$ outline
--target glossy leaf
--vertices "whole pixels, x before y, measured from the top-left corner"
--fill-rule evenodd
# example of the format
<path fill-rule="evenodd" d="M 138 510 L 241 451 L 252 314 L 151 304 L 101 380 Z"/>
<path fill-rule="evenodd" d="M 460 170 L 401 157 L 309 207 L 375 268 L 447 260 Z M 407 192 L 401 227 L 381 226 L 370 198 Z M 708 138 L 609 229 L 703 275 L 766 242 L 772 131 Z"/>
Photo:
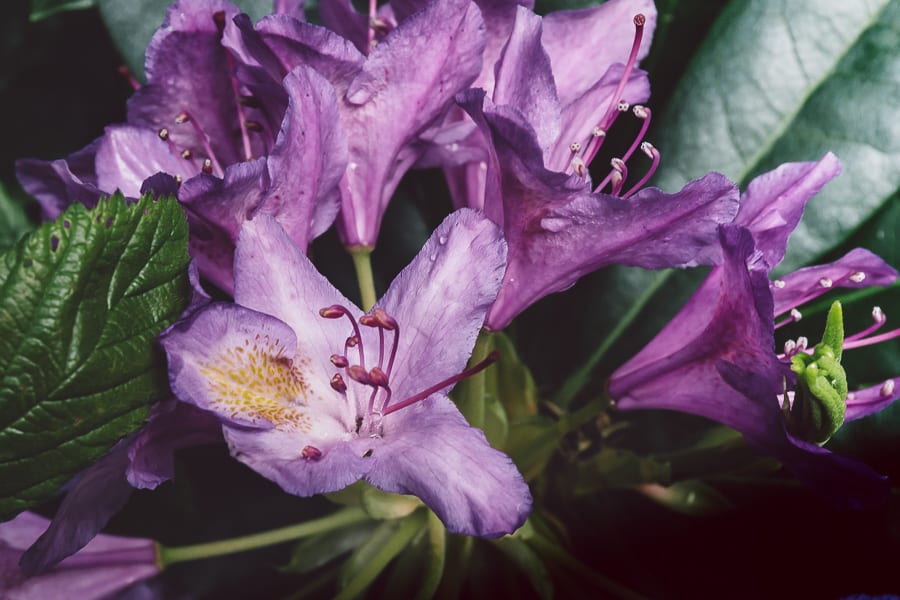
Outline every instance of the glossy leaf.
<path fill-rule="evenodd" d="M 168 392 L 165 362 L 154 338 L 183 312 L 189 300 L 187 226 L 183 211 L 174 199 L 155 201 L 147 197 L 130 206 L 118 195 L 89 210 L 82 205 L 72 205 L 55 223 L 48 222 L 5 253 L 0 261 L 0 492 L 0 521 L 49 497 L 66 480 L 101 457 L 117 441 L 142 426 L 150 404 Z"/>

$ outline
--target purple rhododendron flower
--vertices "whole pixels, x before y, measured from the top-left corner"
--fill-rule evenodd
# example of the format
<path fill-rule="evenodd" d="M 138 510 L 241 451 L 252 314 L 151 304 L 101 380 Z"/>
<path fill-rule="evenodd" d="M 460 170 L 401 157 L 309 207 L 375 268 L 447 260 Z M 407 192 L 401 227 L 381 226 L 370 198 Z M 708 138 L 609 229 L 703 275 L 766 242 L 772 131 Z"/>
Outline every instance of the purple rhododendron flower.
<path fill-rule="evenodd" d="M 180 399 L 217 414 L 233 455 L 292 494 L 305 496 L 338 490 L 362 478 L 384 491 L 418 495 L 453 532 L 492 537 L 512 532 L 523 523 L 532 505 L 528 488 L 509 457 L 490 447 L 481 431 L 470 427 L 444 391 L 469 371 L 462 373 L 487 310 L 496 295 L 505 265 L 506 246 L 497 227 L 478 213 L 467 209 L 449 215 L 368 316 L 342 296 L 315 268 L 272 219 L 262 214 L 244 225 L 238 241 L 235 266 L 235 304 L 212 304 L 166 332 L 160 340 L 168 355 L 171 387 Z M 479 269 L 467 268 L 477 256 Z"/>
<path fill-rule="evenodd" d="M 232 289 L 233 246 L 241 222 L 258 209 L 275 215 L 301 249 L 331 225 L 339 207 L 338 185 L 347 163 L 347 151 L 331 86 L 320 74 L 302 65 L 272 82 L 255 68 L 242 64 L 226 43 L 240 11 L 225 0 L 182 0 L 169 7 L 165 22 L 152 38 L 146 57 L 147 84 L 138 89 L 128 103 L 128 124 L 108 127 L 104 136 L 68 158 L 51 162 L 24 160 L 17 162 L 18 177 L 25 189 L 39 200 L 47 217 L 54 218 L 72 201 L 93 205 L 99 197 L 120 190 L 128 197 L 136 197 L 147 191 L 176 194 L 186 210 L 191 228 L 191 250 L 203 275 L 228 292 Z M 153 177 L 164 172 L 169 178 Z"/>
<path fill-rule="evenodd" d="M 349 247 L 374 247 L 384 212 L 402 176 L 418 159 L 424 150 L 417 142 L 418 136 L 450 108 L 454 95 L 468 86 L 480 72 L 484 45 L 484 25 L 477 6 L 468 0 L 432 0 L 421 10 L 403 19 L 364 54 L 349 40 L 329 30 L 280 15 L 265 17 L 253 28 L 248 19 L 239 20 L 239 34 L 230 42 L 244 62 L 257 65 L 273 78 L 278 80 L 297 65 L 309 65 L 331 82 L 337 99 L 341 124 L 348 140 L 349 162 L 340 184 L 341 208 L 338 231 L 344 244 Z"/>
<path fill-rule="evenodd" d="M 106 598 L 136 583 L 160 573 L 156 544 L 152 540 L 105 535 L 96 536 L 80 553 L 68 558 L 52 570 L 28 577 L 19 567 L 19 559 L 23 552 L 47 526 L 48 520 L 33 513 L 23 512 L 14 519 L 5 523 L 0 523 L 0 596 L 5 599 L 16 600 L 51 600 L 73 598 L 84 600 Z"/>
<path fill-rule="evenodd" d="M 606 265 L 619 264 L 649 268 L 684 267 L 712 263 L 717 255 L 716 226 L 731 221 L 738 209 L 738 189 L 722 175 L 712 174 L 688 184 L 679 193 L 668 195 L 653 187 L 637 192 L 644 179 L 619 198 L 623 177 L 614 184 L 611 195 L 593 190 L 585 165 L 599 146 L 603 131 L 612 123 L 623 93 L 633 92 L 636 99 L 647 95 L 646 77 L 629 75 L 642 46 L 641 36 L 635 38 L 628 67 L 608 71 L 610 76 L 590 86 L 586 83 L 566 85 L 567 94 L 577 95 L 563 107 L 556 90 L 550 57 L 543 46 L 541 18 L 520 7 L 510 39 L 497 66 L 493 101 L 481 91 L 469 91 L 458 98 L 491 142 L 484 205 L 485 214 L 502 226 L 509 246 L 508 265 L 501 290 L 486 319 L 488 329 L 502 329 L 525 308 L 550 293 L 566 289 L 584 275 Z"/>
<path fill-rule="evenodd" d="M 776 325 L 775 318 L 837 286 L 855 288 L 888 284 L 897 278 L 897 272 L 872 253 L 858 248 L 834 263 L 807 268 L 770 282 L 769 272 L 784 256 L 788 236 L 799 221 L 805 202 L 841 170 L 838 161 L 830 154 L 817 163 L 787 164 L 752 181 L 733 225 L 720 227 L 722 257 L 698 290 L 673 320 L 642 351 L 613 373 L 608 390 L 620 409 L 657 408 L 670 409 L 704 416 L 740 431 L 753 446 L 776 457 L 795 475 L 844 505 L 858 507 L 882 502 L 888 490 L 887 481 L 865 465 L 793 436 L 778 398 L 796 382 L 789 367 L 791 354 L 805 350 L 805 344 L 788 343 L 783 354 L 775 354 L 774 329 L 800 317 L 797 313 Z"/>

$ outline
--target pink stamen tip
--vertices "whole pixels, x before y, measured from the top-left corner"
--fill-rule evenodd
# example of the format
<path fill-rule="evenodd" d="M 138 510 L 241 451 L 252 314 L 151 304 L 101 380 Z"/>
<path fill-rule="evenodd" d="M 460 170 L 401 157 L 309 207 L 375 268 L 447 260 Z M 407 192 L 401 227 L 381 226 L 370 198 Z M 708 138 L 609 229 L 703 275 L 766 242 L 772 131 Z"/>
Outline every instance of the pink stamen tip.
<path fill-rule="evenodd" d="M 335 367 L 340 368 L 345 368 L 349 365 L 349 361 L 345 356 L 336 354 L 332 354 L 330 357 L 330 361 Z"/>
<path fill-rule="evenodd" d="M 359 344 L 360 340 L 360 339 L 357 335 L 353 335 L 349 337 L 348 337 L 346 341 L 346 346 L 351 347 L 355 347 Z"/>
<path fill-rule="evenodd" d="M 379 326 L 388 331 L 392 331 L 398 328 L 397 321 L 380 308 L 375 308 L 372 313 L 372 315 L 378 322 Z"/>
<path fill-rule="evenodd" d="M 331 378 L 330 384 L 332 388 L 340 393 L 345 393 L 347 388 L 346 384 L 340 374 L 336 374 Z"/>
<path fill-rule="evenodd" d="M 868 346 L 900 337 L 900 328 L 878 335 L 866 338 L 858 339 L 854 339 L 849 341 L 845 340 L 844 347 L 845 350 Z"/>
<path fill-rule="evenodd" d="M 346 309 L 339 305 L 334 305 L 320 309 L 319 313 L 321 317 L 331 319 L 337 319 L 343 317 L 346 313 Z"/>
<path fill-rule="evenodd" d="M 359 383 L 366 385 L 373 385 L 368 371 L 364 368 L 358 365 L 353 365 L 348 368 L 347 373 L 350 378 Z"/>
<path fill-rule="evenodd" d="M 388 378 L 384 371 L 378 367 L 374 367 L 368 373 L 371 384 L 380 387 L 386 388 L 389 384 Z"/>
<path fill-rule="evenodd" d="M 364 326 L 371 327 L 378 327 L 379 325 L 378 321 L 376 320 L 374 316 L 370 315 L 362 315 L 358 320 L 359 324 Z"/>
<path fill-rule="evenodd" d="M 306 445 L 303 449 L 301 454 L 302 458 L 306 460 L 317 461 L 322 458 L 322 452 L 317 448 L 310 445 Z"/>
<path fill-rule="evenodd" d="M 633 17 L 633 22 L 636 27 L 642 28 L 646 22 L 646 18 L 644 14 L 638 13 Z"/>

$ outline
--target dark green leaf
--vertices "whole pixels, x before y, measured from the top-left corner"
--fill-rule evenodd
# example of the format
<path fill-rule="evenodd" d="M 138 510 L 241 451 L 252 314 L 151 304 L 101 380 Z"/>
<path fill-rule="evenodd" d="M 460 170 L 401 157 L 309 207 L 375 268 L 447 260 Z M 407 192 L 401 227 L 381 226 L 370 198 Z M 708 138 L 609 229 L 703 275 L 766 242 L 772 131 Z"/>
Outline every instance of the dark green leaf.
<path fill-rule="evenodd" d="M 343 528 L 326 532 L 309 538 L 296 545 L 292 553 L 289 563 L 280 569 L 284 572 L 295 573 L 305 573 L 326 564 L 339 556 L 356 548 L 368 540 L 376 526 L 375 522 L 369 521 Z"/>
<path fill-rule="evenodd" d="M 504 450 L 513 460 L 526 480 L 530 480 L 540 474 L 555 451 L 561 436 L 556 422 L 543 416 L 532 416 L 519 420 L 510 427 L 506 445 Z"/>
<path fill-rule="evenodd" d="M 512 535 L 494 541 L 494 545 L 514 564 L 529 581 L 540 599 L 549 599 L 553 597 L 554 587 L 547 568 L 536 552 L 521 539 Z"/>
<path fill-rule="evenodd" d="M 695 516 L 708 516 L 725 513 L 735 508 L 733 503 L 711 486 L 699 480 L 686 480 L 667 486 L 652 484 L 641 486 L 636 489 L 649 498 L 663 506 L 680 513 Z"/>
<path fill-rule="evenodd" d="M 27 217 L 22 205 L 10 194 L 8 189 L 0 182 L 0 251 L 4 251 L 16 243 L 23 234 L 33 229 L 33 226 Z"/>
<path fill-rule="evenodd" d="M 31 12 L 28 19 L 33 22 L 38 21 L 61 12 L 91 8 L 95 5 L 94 0 L 31 0 Z"/>
<path fill-rule="evenodd" d="M 54 223 L 46 223 L 4 254 L 0 263 L 0 495 L 0 520 L 51 496 L 71 476 L 100 458 L 118 439 L 140 428 L 149 404 L 167 394 L 165 362 L 154 340 L 158 333 L 180 315 L 189 301 L 187 226 L 183 212 L 175 199 L 155 202 L 147 197 L 129 207 L 119 195 L 89 211 L 81 205 L 73 205 Z"/>
<path fill-rule="evenodd" d="M 143 0 L 139 2 L 124 2 L 120 0 L 95 0 L 112 38 L 130 70 L 140 79 L 144 80 L 144 57 L 146 48 L 153 34 L 162 24 L 166 14 L 167 7 L 171 4 L 171 0 Z M 271 8 L 271 2 L 260 2 L 256 0 L 232 0 L 236 5 L 256 20 L 268 13 Z"/>
<path fill-rule="evenodd" d="M 627 450 L 612 448 L 605 448 L 591 458 L 578 464 L 577 477 L 574 486 L 575 494 L 592 494 L 607 488 L 628 487 L 650 483 L 668 484 L 671 477 L 671 466 L 666 462 L 639 456 Z"/>
<path fill-rule="evenodd" d="M 664 160 L 657 180 L 665 189 L 673 189 L 710 170 L 718 170 L 744 185 L 753 176 L 789 161 L 815 160 L 832 150 L 844 164 L 844 175 L 830 184 L 811 204 L 792 241 L 785 267 L 796 267 L 827 251 L 849 235 L 899 187 L 900 177 L 900 109 L 894 100 L 900 95 L 900 54 L 896 51 L 900 25 L 900 0 L 872 0 L 850 4 L 841 0 L 824 0 L 812 4 L 798 0 L 780 0 L 773 2 L 731 2 L 714 25 L 667 108 L 657 140 Z"/>

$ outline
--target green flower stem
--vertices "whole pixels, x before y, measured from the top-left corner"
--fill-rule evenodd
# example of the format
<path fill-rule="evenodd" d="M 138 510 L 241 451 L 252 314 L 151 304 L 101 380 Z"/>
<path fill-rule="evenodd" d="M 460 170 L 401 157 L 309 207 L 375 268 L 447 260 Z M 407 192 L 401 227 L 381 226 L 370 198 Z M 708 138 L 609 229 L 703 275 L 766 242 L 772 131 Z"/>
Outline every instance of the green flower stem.
<path fill-rule="evenodd" d="M 334 599 L 336 600 L 346 600 L 357 597 L 409 543 L 417 533 L 421 530 L 425 520 L 425 511 L 416 511 L 401 520 L 396 530 L 382 547 L 380 552 L 361 569 L 347 584 Z"/>
<path fill-rule="evenodd" d="M 344 527 L 371 518 L 360 508 L 349 508 L 322 518 L 264 532 L 219 541 L 179 547 L 159 547 L 160 566 L 164 568 L 175 563 L 190 561 L 237 553 L 283 543 Z"/>
<path fill-rule="evenodd" d="M 591 375 L 611 347 L 626 331 L 656 293 L 672 275 L 673 270 L 666 270 L 660 272 L 654 280 L 635 301 L 625 315 L 621 318 L 616 326 L 588 359 L 583 366 L 567 379 L 555 397 L 555 403 L 563 407 L 567 406 L 588 384 L 592 379 Z"/>
<path fill-rule="evenodd" d="M 629 600 L 643 600 L 642 596 L 633 591 L 598 573 L 572 556 L 562 548 L 539 535 L 535 535 L 528 538 L 526 542 L 533 547 L 535 551 L 587 580 L 599 590 L 605 591 L 604 597 L 614 597 Z"/>
<path fill-rule="evenodd" d="M 484 370 L 459 383 L 460 391 L 457 403 L 458 407 L 471 426 L 483 429 L 485 421 L 485 401 L 486 375 Z M 493 346 L 492 333 L 482 330 L 477 339 L 469 365 L 476 365 L 487 358 Z"/>
<path fill-rule="evenodd" d="M 416 596 L 416 600 L 426 600 L 434 597 L 443 576 L 445 566 L 447 546 L 446 530 L 443 524 L 432 511 L 427 510 L 427 527 L 429 539 L 429 556 L 428 565 L 424 580 Z"/>
<path fill-rule="evenodd" d="M 349 250 L 353 260 L 361 296 L 363 310 L 368 311 L 373 307 L 377 299 L 374 282 L 374 277 L 371 262 L 371 249 L 364 247 L 357 247 Z"/>

